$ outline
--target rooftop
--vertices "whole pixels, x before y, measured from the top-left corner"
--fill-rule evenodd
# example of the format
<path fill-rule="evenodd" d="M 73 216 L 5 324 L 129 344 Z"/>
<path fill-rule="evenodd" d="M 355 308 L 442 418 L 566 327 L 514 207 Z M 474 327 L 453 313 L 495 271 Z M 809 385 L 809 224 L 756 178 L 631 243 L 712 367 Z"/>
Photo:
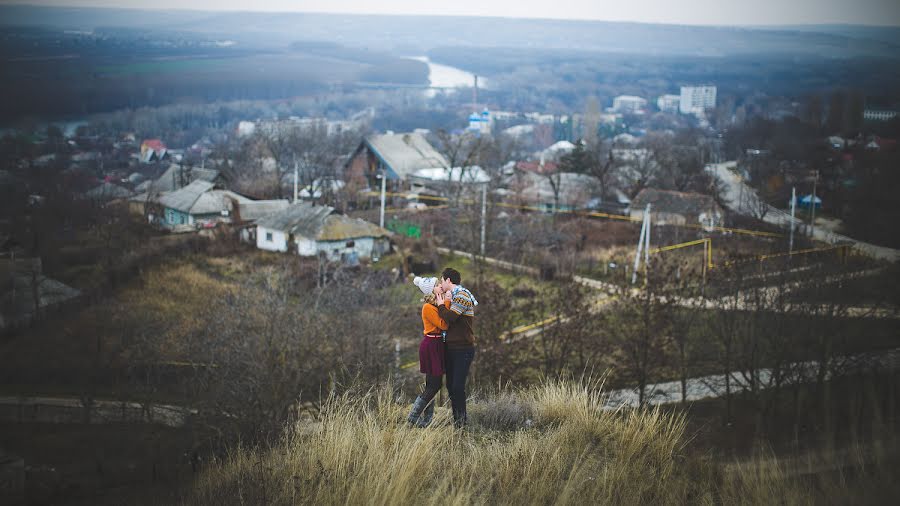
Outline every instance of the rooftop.
<path fill-rule="evenodd" d="M 631 210 L 643 210 L 647 204 L 651 204 L 651 212 L 662 212 L 682 214 L 699 214 L 715 208 L 719 207 L 711 196 L 695 193 L 682 192 L 645 188 L 631 201 Z"/>
<path fill-rule="evenodd" d="M 372 150 L 388 167 L 398 178 L 405 179 L 413 172 L 420 169 L 433 168 L 444 168 L 449 166 L 447 160 L 421 135 L 417 133 L 399 133 L 395 134 L 374 135 L 366 137 L 364 141 Z"/>

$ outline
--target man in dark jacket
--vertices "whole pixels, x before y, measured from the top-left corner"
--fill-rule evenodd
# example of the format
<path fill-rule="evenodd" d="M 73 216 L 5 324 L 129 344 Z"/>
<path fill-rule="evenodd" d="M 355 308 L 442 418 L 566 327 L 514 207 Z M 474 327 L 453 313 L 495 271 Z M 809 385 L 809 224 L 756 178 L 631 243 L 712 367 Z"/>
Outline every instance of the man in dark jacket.
<path fill-rule="evenodd" d="M 441 273 L 440 286 L 443 294 L 436 300 L 440 317 L 449 324 L 446 333 L 446 372 L 448 393 L 451 401 L 454 423 L 459 427 L 465 425 L 467 417 L 466 410 L 466 382 L 468 373 L 475 354 L 475 343 L 474 326 L 475 308 L 478 303 L 473 294 L 467 289 L 460 285 L 462 275 L 454 269 L 448 268 Z M 448 297 L 450 301 L 449 309 L 444 302 Z"/>

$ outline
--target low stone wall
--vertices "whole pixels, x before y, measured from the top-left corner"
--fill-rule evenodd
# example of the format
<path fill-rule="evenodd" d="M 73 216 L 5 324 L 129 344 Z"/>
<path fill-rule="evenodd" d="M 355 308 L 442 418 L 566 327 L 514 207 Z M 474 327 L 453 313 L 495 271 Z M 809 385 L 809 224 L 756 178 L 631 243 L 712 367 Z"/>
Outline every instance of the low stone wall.
<path fill-rule="evenodd" d="M 39 422 L 44 423 L 90 423 L 94 424 L 115 423 L 153 423 L 173 427 L 184 426 L 197 411 L 177 406 L 158 404 L 146 404 L 128 401 L 94 400 L 87 402 L 76 398 L 26 397 L 0 396 L 0 421 L 19 423 Z"/>

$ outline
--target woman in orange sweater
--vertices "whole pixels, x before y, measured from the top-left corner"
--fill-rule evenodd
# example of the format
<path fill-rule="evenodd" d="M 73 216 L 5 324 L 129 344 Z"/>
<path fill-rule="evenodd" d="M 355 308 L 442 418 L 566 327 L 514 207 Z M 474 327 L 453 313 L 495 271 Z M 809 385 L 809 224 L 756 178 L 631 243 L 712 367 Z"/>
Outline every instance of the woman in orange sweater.
<path fill-rule="evenodd" d="M 444 352 L 443 333 L 448 327 L 447 323 L 438 315 L 434 290 L 437 284 L 437 278 L 414 277 L 413 282 L 424 295 L 422 311 L 423 331 L 424 335 L 419 347 L 420 371 L 426 375 L 425 387 L 423 393 L 416 398 L 408 418 L 408 422 L 419 427 L 424 427 L 430 424 L 434 410 L 434 397 L 441 390 L 444 371 Z"/>

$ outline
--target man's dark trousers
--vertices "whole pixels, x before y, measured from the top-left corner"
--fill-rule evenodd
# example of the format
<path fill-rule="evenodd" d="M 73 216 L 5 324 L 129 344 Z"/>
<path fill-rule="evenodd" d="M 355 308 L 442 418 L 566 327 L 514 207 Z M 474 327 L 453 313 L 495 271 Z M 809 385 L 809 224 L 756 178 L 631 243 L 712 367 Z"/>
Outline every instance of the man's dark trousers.
<path fill-rule="evenodd" d="M 466 383 L 469 370 L 475 355 L 475 348 L 468 348 L 466 349 L 456 350 L 448 349 L 445 354 L 446 360 L 447 389 L 451 401 L 454 423 L 458 426 L 465 425 L 467 416 L 466 409 Z"/>

